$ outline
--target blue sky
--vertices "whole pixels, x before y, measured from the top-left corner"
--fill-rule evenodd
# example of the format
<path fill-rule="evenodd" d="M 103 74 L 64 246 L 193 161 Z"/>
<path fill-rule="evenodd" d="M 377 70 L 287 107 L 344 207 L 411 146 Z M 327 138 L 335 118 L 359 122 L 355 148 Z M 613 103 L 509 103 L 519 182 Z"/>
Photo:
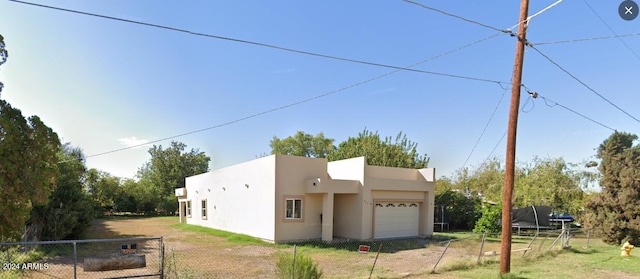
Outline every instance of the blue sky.
<path fill-rule="evenodd" d="M 0 80 L 6 84 L 1 96 L 27 115 L 38 115 L 65 141 L 82 148 L 87 156 L 87 166 L 130 178 L 149 157 L 146 146 L 101 155 L 97 154 L 210 127 L 344 88 L 350 88 L 303 103 L 217 128 L 176 138 L 191 148 L 198 148 L 211 157 L 212 170 L 249 160 L 270 151 L 269 142 L 273 136 L 286 137 L 300 130 L 310 133 L 323 132 L 338 143 L 366 128 L 391 137 L 402 131 L 430 157 L 430 166 L 436 168 L 438 176 L 448 176 L 465 164 L 476 167 L 484 161 L 499 142 L 492 156 L 504 158 L 506 140 L 498 142 L 506 131 L 516 38 L 502 34 L 419 65 L 414 69 L 506 82 L 502 84 L 404 71 L 359 84 L 392 71 L 392 69 L 335 60 L 72 13 L 5 1 L 0 1 L 0 29 L 10 54 L 7 63 L 0 67 Z M 402 1 L 33 1 L 37 3 L 306 51 L 404 67 L 488 37 L 499 32 Z M 638 77 L 640 73 L 640 19 L 625 21 L 618 16 L 619 1 L 567 0 L 531 20 L 527 37 L 534 46 L 588 86 L 636 118 L 640 118 Z M 523 90 L 518 131 L 517 160 L 526 162 L 535 156 L 562 157 L 571 162 L 580 162 L 595 155 L 595 149 L 612 131 L 540 98 L 531 100 Z M 628 116 L 559 69 L 534 50 L 526 50 L 522 83 L 545 97 L 614 129 L 638 134 L 639 122 Z M 519 1 L 439 1 L 423 0 L 419 3 L 502 29 L 518 23 Z M 535 45 L 539 43 L 607 36 L 637 34 L 619 38 Z M 550 5 L 556 1 L 531 1 L 530 15 Z M 475 150 L 471 151 L 486 125 L 486 129 Z M 169 139 L 154 144 L 169 145 Z M 487 125 L 497 105 L 494 117 Z"/>

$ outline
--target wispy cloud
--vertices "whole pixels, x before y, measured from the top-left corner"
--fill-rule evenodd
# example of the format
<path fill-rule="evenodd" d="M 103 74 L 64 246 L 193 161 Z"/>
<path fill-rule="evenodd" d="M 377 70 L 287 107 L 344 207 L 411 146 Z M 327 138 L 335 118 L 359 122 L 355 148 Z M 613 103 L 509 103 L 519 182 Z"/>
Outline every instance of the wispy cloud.
<path fill-rule="evenodd" d="M 140 146 L 140 147 L 144 146 L 146 146 L 144 145 L 150 141 L 146 139 L 139 139 L 133 136 L 131 137 L 122 138 L 118 139 L 118 142 L 123 145 L 127 147 L 133 147 Z"/>

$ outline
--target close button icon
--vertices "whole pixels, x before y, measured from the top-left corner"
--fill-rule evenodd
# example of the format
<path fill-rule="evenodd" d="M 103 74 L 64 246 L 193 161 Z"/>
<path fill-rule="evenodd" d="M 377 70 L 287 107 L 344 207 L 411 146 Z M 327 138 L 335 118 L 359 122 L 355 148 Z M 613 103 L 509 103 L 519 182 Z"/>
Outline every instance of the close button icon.
<path fill-rule="evenodd" d="M 620 5 L 618 10 L 621 17 L 622 18 L 629 21 L 635 19 L 640 11 L 639 10 L 637 3 L 631 0 L 624 0 Z"/>

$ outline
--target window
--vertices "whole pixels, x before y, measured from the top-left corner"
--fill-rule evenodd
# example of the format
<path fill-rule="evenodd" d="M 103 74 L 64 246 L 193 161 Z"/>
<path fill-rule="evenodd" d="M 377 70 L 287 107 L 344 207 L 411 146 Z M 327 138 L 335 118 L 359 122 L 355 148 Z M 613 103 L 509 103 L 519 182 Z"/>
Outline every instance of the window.
<path fill-rule="evenodd" d="M 205 199 L 201 201 L 202 215 L 202 219 L 205 220 L 207 219 L 207 200 Z"/>
<path fill-rule="evenodd" d="M 302 219 L 302 199 L 296 199 L 298 198 L 294 199 L 286 199 L 285 216 L 286 219 Z"/>
<path fill-rule="evenodd" d="M 188 200 L 186 204 L 186 211 L 187 217 L 189 217 L 190 219 L 191 215 L 191 200 Z"/>

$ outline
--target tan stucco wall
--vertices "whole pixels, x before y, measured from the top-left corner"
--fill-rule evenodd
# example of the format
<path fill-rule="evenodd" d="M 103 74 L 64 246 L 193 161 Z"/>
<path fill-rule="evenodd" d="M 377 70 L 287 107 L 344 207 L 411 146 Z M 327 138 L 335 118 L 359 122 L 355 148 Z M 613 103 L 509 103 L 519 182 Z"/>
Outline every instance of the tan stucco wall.
<path fill-rule="evenodd" d="M 275 228 L 276 234 L 275 241 L 279 242 L 315 238 L 320 238 L 322 235 L 322 227 L 320 221 L 320 215 L 322 212 L 322 194 L 306 194 L 305 182 L 311 179 L 318 178 L 321 180 L 328 180 L 327 173 L 327 160 L 323 159 L 292 156 L 276 155 L 276 168 L 275 211 Z M 302 214 L 303 218 L 299 221 L 285 220 L 285 196 L 292 197 L 304 197 Z"/>
<path fill-rule="evenodd" d="M 334 236 L 338 237 L 354 239 L 360 239 L 362 230 L 361 214 L 357 213 L 362 211 L 360 199 L 361 194 L 336 194 L 334 200 Z"/>

